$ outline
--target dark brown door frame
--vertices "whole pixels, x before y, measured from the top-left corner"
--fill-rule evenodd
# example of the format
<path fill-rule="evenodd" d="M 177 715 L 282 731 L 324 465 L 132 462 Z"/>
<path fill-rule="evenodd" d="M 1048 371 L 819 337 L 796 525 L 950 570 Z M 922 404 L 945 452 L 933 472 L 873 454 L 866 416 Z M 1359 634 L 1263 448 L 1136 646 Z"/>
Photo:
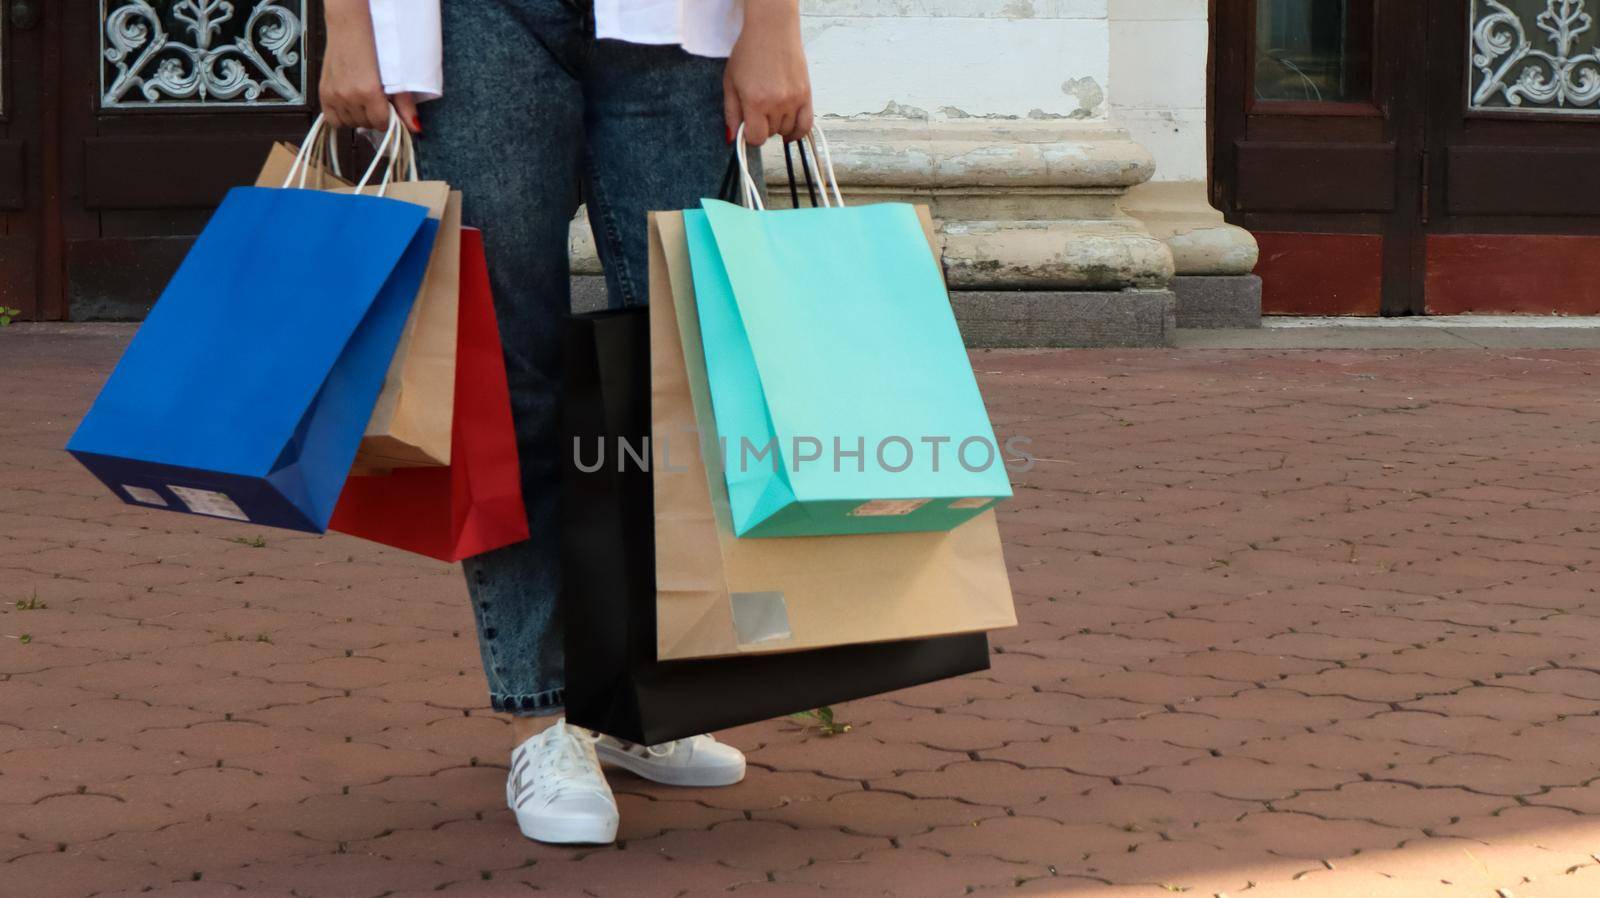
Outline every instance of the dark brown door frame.
<path fill-rule="evenodd" d="M 1375 0 L 1373 104 L 1256 102 L 1253 93 L 1252 65 L 1255 45 L 1256 0 L 1211 0 L 1212 57 L 1209 68 L 1210 196 L 1234 223 L 1259 230 L 1290 229 L 1310 232 L 1382 234 L 1383 240 L 1383 283 L 1379 313 L 1388 316 L 1416 315 L 1424 312 L 1421 269 L 1424 261 L 1423 222 L 1427 89 L 1422 70 L 1427 47 L 1427 5 L 1416 0 Z M 1339 141 L 1351 128 L 1339 120 L 1382 117 L 1385 141 L 1394 148 L 1393 205 L 1388 213 L 1336 214 L 1327 213 L 1239 215 L 1239 142 L 1251 134 L 1252 117 L 1261 123 L 1271 118 L 1273 140 L 1316 142 Z"/>
<path fill-rule="evenodd" d="M 1519 312 L 1585 314 L 1600 313 L 1600 288 L 1592 274 L 1600 268 L 1600 213 L 1593 200 L 1600 192 L 1600 124 L 1591 110 L 1581 116 L 1550 109 L 1471 109 L 1470 98 L 1478 74 L 1468 55 L 1473 26 L 1469 4 L 1460 0 L 1427 0 L 1428 18 L 1426 143 L 1430 161 L 1425 190 L 1424 228 L 1427 304 L 1432 311 L 1486 313 Z M 1523 24 L 1536 49 L 1552 49 L 1546 35 L 1525 19 Z"/>
<path fill-rule="evenodd" d="M 323 36 L 321 2 L 308 0 L 305 19 L 306 105 L 241 108 L 176 107 L 157 103 L 148 108 L 102 109 L 97 32 L 103 27 L 98 3 L 71 3 L 66 17 L 63 143 L 61 148 L 66 290 L 69 317 L 137 317 L 149 307 L 228 188 L 251 184 L 274 140 L 299 140 L 314 114 Z"/>
<path fill-rule="evenodd" d="M 1600 132 L 1600 121 L 1552 113 L 1469 110 L 1467 99 L 1473 85 L 1466 44 L 1471 26 L 1467 5 L 1453 0 L 1428 0 L 1432 44 L 1429 48 L 1427 142 L 1434 156 L 1428 190 L 1430 230 L 1435 233 L 1474 233 L 1600 235 L 1600 214 L 1589 214 L 1594 196 L 1585 188 L 1577 198 L 1568 190 L 1559 194 L 1550 180 L 1529 177 L 1517 183 L 1518 209 L 1514 212 L 1476 198 L 1451 197 L 1451 188 L 1479 191 L 1491 185 L 1471 182 L 1462 171 L 1453 173 L 1462 180 L 1452 184 L 1448 158 L 1464 151 L 1499 151 L 1513 156 L 1520 149 L 1568 166 L 1562 173 L 1570 175 L 1572 167 L 1591 172 Z M 1585 214 L 1573 214 L 1573 205 L 1581 206 Z"/>
<path fill-rule="evenodd" d="M 43 40 L 44 64 L 41 73 L 40 93 L 42 109 L 40 152 L 41 231 L 39 273 L 39 318 L 46 320 L 60 320 L 67 317 L 65 280 L 64 233 L 64 199 L 62 195 L 62 152 L 63 62 L 65 25 L 63 4 L 33 0 L 36 5 L 42 5 L 45 25 Z"/>
<path fill-rule="evenodd" d="M 272 140 L 298 137 L 314 110 L 323 39 L 321 3 L 309 0 L 306 19 L 307 90 L 312 108 L 240 110 L 165 109 L 101 111 L 99 97 L 102 60 L 97 53 L 101 4 L 86 0 L 5 0 L 0 3 L 0 54 L 5 92 L 0 133 L 0 303 L 22 308 L 26 319 L 61 320 L 74 316 L 68 302 L 82 258 L 98 252 L 99 272 L 127 285 L 128 294 L 152 299 L 175 261 L 172 245 L 152 256 L 132 242 L 139 238 L 196 234 L 226 187 L 249 182 Z M 170 164 L 136 150 L 148 144 L 192 146 L 195 150 Z M 105 172 L 109 146 L 134 148 L 108 160 L 119 168 L 125 158 L 131 174 L 92 182 L 96 171 Z M 18 27 L 18 18 L 32 14 L 32 28 Z M 97 143 L 99 168 L 90 164 Z"/>
<path fill-rule="evenodd" d="M 0 304 L 21 309 L 24 320 L 59 316 L 61 273 L 58 235 L 60 231 L 60 196 L 53 186 L 59 183 L 58 130 L 61 12 L 58 4 L 27 0 L 16 3 L 0 3 L 0 76 L 3 81 L 3 110 L 0 114 Z"/>
<path fill-rule="evenodd" d="M 1398 173 L 1396 214 L 1392 217 L 1386 237 L 1382 315 L 1389 317 L 1426 315 L 1424 285 L 1426 262 L 1427 183 L 1433 168 L 1427 150 L 1427 105 L 1428 3 L 1411 0 L 1379 0 L 1402 11 L 1394 22 L 1400 39 L 1396 45 L 1391 119 L 1395 127 Z"/>

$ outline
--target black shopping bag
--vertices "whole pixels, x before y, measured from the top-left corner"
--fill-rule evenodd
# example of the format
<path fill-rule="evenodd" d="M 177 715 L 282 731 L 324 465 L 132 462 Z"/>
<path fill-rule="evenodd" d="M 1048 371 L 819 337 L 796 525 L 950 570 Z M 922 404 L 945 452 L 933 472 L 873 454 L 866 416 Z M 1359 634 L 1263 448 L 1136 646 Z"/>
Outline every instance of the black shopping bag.
<path fill-rule="evenodd" d="M 561 531 L 567 679 L 565 712 L 572 723 L 638 743 L 656 744 L 985 669 L 989 666 L 988 637 L 982 633 L 771 654 L 665 662 L 656 661 L 654 525 L 651 474 L 620 449 L 624 444 L 649 459 L 650 377 L 648 313 L 642 308 L 569 317 L 561 451 L 564 463 Z M 594 466 L 603 445 L 604 463 L 590 473 L 579 468 Z"/>

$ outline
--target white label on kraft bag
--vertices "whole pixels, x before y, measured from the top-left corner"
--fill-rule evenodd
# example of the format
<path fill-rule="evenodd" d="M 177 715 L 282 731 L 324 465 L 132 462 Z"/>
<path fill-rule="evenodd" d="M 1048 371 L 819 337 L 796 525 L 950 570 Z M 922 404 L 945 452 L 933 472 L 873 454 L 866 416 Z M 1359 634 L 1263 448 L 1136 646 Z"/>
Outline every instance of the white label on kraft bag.
<path fill-rule="evenodd" d="M 870 517 L 887 516 L 901 516 L 910 514 L 932 501 L 928 499 L 901 499 L 899 500 L 877 500 L 866 502 L 849 512 L 850 516 Z"/>
<path fill-rule="evenodd" d="M 132 501 L 141 504 L 163 507 L 170 507 L 169 503 L 155 490 L 123 484 L 122 489 Z"/>
<path fill-rule="evenodd" d="M 248 522 L 249 518 L 235 502 L 225 494 L 220 492 L 170 485 L 168 487 L 190 511 L 199 514 L 225 518 Z"/>
<path fill-rule="evenodd" d="M 768 592 L 733 593 L 729 595 L 737 642 L 742 647 L 792 639 L 793 636 L 783 592 L 779 591 Z"/>
<path fill-rule="evenodd" d="M 992 500 L 988 498 L 977 497 L 959 499 L 951 502 L 948 507 L 953 510 L 961 510 L 980 509 L 989 505 Z"/>

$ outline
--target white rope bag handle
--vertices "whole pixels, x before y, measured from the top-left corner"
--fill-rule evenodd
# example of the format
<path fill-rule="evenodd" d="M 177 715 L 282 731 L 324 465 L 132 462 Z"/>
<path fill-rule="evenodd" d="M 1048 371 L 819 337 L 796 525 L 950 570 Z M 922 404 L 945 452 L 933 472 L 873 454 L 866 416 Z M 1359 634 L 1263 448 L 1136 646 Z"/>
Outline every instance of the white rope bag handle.
<path fill-rule="evenodd" d="M 342 177 L 335 148 L 336 132 L 327 125 L 325 115 L 319 113 L 313 122 L 296 155 L 295 159 L 284 180 L 283 187 L 305 189 L 307 176 L 314 166 L 318 172 L 316 189 L 322 187 L 322 173 L 330 167 L 335 176 Z M 323 166 L 324 160 L 331 160 L 331 165 Z"/>
<path fill-rule="evenodd" d="M 414 144 L 409 130 L 405 128 L 396 110 L 390 105 L 388 127 L 377 147 L 373 160 L 353 191 L 359 195 L 363 194 L 379 168 L 383 167 L 383 178 L 376 186 L 376 196 L 384 196 L 398 169 L 403 180 L 419 180 Z"/>
<path fill-rule="evenodd" d="M 821 186 L 820 203 L 822 207 L 844 206 L 827 139 L 819 126 L 815 126 L 800 142 L 811 147 L 811 153 L 801 155 L 809 167 L 815 181 Z M 760 198 L 759 189 L 750 173 L 746 144 L 744 140 L 745 126 L 742 122 L 736 136 L 736 148 L 746 208 L 765 210 Z M 832 197 L 828 196 L 831 185 Z"/>
<path fill-rule="evenodd" d="M 376 149 L 374 158 L 354 190 L 355 194 L 364 194 L 379 167 L 383 166 L 383 175 L 376 187 L 376 195 L 383 196 L 398 170 L 402 180 L 420 180 L 414 144 L 409 131 L 403 126 L 397 112 L 390 106 L 388 125 Z M 313 167 L 318 171 L 318 188 L 325 169 L 330 169 L 335 176 L 342 177 L 335 148 L 336 131 L 328 126 L 324 115 L 319 114 L 314 121 L 294 160 L 282 187 L 306 188 L 307 176 Z M 329 159 L 330 165 L 322 164 Z"/>

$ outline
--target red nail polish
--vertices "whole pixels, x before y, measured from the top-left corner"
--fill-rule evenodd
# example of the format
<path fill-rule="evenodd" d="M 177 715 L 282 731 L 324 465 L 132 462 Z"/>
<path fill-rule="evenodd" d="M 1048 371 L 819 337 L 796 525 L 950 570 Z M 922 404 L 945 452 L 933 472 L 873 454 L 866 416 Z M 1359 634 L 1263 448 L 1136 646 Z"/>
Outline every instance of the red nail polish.
<path fill-rule="evenodd" d="M 414 113 L 411 117 L 411 122 L 414 132 L 418 134 L 422 133 L 422 128 L 419 117 Z"/>
<path fill-rule="evenodd" d="M 731 145 L 734 141 L 735 136 L 733 130 L 730 125 L 729 127 L 725 127 L 725 139 L 726 143 Z"/>

